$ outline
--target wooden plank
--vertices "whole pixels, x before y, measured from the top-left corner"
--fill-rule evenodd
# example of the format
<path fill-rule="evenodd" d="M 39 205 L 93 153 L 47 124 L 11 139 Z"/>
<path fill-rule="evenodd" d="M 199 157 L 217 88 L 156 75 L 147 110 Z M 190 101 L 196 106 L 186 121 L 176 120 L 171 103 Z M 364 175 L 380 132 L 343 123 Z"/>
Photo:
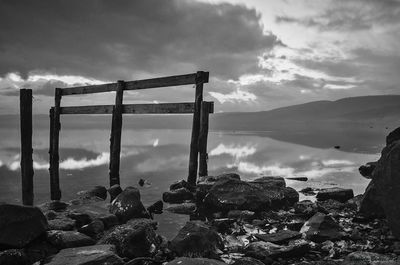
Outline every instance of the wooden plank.
<path fill-rule="evenodd" d="M 202 72 L 198 72 L 197 75 L 196 80 L 195 103 L 195 109 L 193 115 L 192 130 L 190 147 L 189 162 L 189 169 L 187 181 L 192 185 L 196 185 L 197 176 L 198 162 L 198 142 L 200 126 L 200 115 L 201 103 L 203 100 L 203 81 L 201 77 Z"/>
<path fill-rule="evenodd" d="M 199 176 L 208 176 L 207 161 L 208 161 L 207 146 L 208 133 L 209 125 L 209 115 L 212 104 L 213 106 L 212 102 L 205 102 L 203 101 L 201 105 L 200 125 L 199 140 Z"/>
<path fill-rule="evenodd" d="M 148 104 L 130 104 L 122 105 L 122 113 L 127 114 L 169 114 L 190 113 L 194 113 L 194 103 L 187 102 L 185 103 L 170 103 Z M 60 107 L 60 114 L 112 114 L 113 109 L 115 105 L 94 105 L 90 106 L 80 106 Z"/>
<path fill-rule="evenodd" d="M 59 132 L 61 127 L 60 120 L 60 111 L 61 97 L 62 97 L 60 88 L 55 88 L 55 102 L 54 111 L 52 124 L 53 126 L 52 131 L 51 142 L 51 146 L 50 151 L 51 149 L 50 178 L 50 186 L 51 200 L 61 200 L 61 193 L 59 181 Z"/>
<path fill-rule="evenodd" d="M 24 205 L 33 205 L 34 196 L 33 191 L 33 177 L 34 173 L 33 168 L 33 162 L 32 155 L 33 151 L 32 146 L 32 89 L 20 89 L 20 120 L 21 142 L 21 163 L 22 191 L 22 201 Z"/>
<path fill-rule="evenodd" d="M 118 86 L 116 92 L 115 106 L 113 110 L 112 123 L 111 129 L 110 148 L 110 160 L 109 169 L 110 187 L 116 184 L 120 184 L 120 179 L 119 175 L 120 163 L 121 135 L 122 131 L 122 112 L 123 94 L 125 83 L 124 81 L 118 81 Z"/>
<path fill-rule="evenodd" d="M 198 72 L 195 74 L 191 74 L 172 76 L 140 80 L 125 82 L 125 86 L 124 90 L 136 90 L 153 88 L 185 85 L 194 84 L 198 81 L 200 81 L 204 83 L 208 83 L 209 72 Z M 117 87 L 118 87 L 117 83 L 110 83 L 106 84 L 86 86 L 66 88 L 62 89 L 62 95 L 70 95 L 83 94 L 98 93 L 116 91 Z"/>

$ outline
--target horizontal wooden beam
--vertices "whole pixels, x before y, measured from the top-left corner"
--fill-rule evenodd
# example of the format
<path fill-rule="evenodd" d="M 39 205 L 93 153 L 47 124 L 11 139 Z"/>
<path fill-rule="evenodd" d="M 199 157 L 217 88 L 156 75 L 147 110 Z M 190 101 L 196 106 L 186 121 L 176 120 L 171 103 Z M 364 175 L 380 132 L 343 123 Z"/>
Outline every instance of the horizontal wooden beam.
<path fill-rule="evenodd" d="M 125 82 L 125 86 L 124 90 L 136 90 L 153 88 L 186 85 L 200 83 L 208 83 L 209 77 L 209 72 L 199 72 L 197 73 L 157 78 L 148 79 L 132 81 Z M 97 93 L 116 91 L 117 83 L 109 83 L 107 84 L 95 85 L 75 87 L 65 88 L 62 89 L 62 96 L 71 95 Z"/>
<path fill-rule="evenodd" d="M 127 114 L 166 114 L 193 113 L 194 109 L 194 103 L 161 103 L 159 104 L 127 104 L 122 106 L 122 113 Z M 115 105 L 94 105 L 90 106 L 78 106 L 60 107 L 60 114 L 112 114 L 113 109 Z M 210 113 L 213 113 L 213 102 L 210 102 L 211 106 Z"/>

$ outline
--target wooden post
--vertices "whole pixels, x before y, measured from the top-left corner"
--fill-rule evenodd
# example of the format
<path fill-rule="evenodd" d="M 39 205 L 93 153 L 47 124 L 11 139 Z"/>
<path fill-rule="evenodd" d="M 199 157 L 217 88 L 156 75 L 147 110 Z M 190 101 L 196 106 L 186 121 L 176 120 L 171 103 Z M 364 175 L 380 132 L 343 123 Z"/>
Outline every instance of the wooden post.
<path fill-rule="evenodd" d="M 118 81 L 116 92 L 115 107 L 114 105 L 112 116 L 112 124 L 110 142 L 110 160 L 109 169 L 110 187 L 116 184 L 120 184 L 120 175 L 119 177 L 120 161 L 121 137 L 122 127 L 123 93 L 125 82 L 123 81 Z"/>
<path fill-rule="evenodd" d="M 22 191 L 22 201 L 24 205 L 33 205 L 34 196 L 33 191 L 33 174 L 34 176 L 32 155 L 33 151 L 32 144 L 32 89 L 20 89 L 20 120 L 21 142 L 21 163 Z"/>
<path fill-rule="evenodd" d="M 61 200 L 61 192 L 59 182 L 59 132 L 61 127 L 60 120 L 60 107 L 62 94 L 60 93 L 62 92 L 60 88 L 55 88 L 55 105 L 53 109 L 50 113 L 51 118 L 50 125 L 51 123 L 50 147 L 50 186 L 51 200 Z"/>
<path fill-rule="evenodd" d="M 200 125 L 200 115 L 201 103 L 203 100 L 203 90 L 204 76 L 205 72 L 197 72 L 196 81 L 195 104 L 192 127 L 191 141 L 190 145 L 189 164 L 188 183 L 195 185 L 197 177 L 198 159 L 198 144 Z"/>
<path fill-rule="evenodd" d="M 208 136 L 209 122 L 210 102 L 205 102 L 203 101 L 201 105 L 200 125 L 199 142 L 199 176 L 208 176 L 207 162 L 208 158 L 207 149 L 207 140 Z"/>

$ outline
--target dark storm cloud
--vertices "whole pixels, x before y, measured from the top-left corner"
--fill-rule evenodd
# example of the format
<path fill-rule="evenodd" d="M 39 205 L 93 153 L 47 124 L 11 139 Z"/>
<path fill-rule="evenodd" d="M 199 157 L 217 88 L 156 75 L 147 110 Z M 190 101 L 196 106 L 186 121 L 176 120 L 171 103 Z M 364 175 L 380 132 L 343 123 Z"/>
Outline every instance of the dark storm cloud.
<path fill-rule="evenodd" d="M 350 31 L 355 30 L 362 30 L 369 29 L 378 24 L 382 25 L 395 24 L 399 23 L 400 11 L 400 1 L 396 0 L 336 0 L 331 2 L 330 6 L 321 14 L 313 17 L 306 17 L 276 16 L 276 22 L 281 23 L 294 23 L 306 26 L 307 27 L 316 27 L 323 31 L 336 30 L 346 30 Z"/>
<path fill-rule="evenodd" d="M 228 4 L 211 4 L 192 1 L 165 1 L 161 0 L 121 1 L 92 0 L 78 1 L 54 0 L 33 1 L 27 0 L 16 1 L 10 0 L 0 0 L 0 76 L 10 72 L 19 72 L 24 76 L 33 70 L 58 74 L 81 75 L 106 80 L 112 80 L 153 75 L 184 73 L 200 69 L 212 71 L 213 75 L 223 78 L 236 78 L 240 75 L 254 71 L 257 67 L 257 56 L 281 42 L 271 33 L 264 34 L 259 15 L 254 9 L 249 9 L 243 6 Z"/>

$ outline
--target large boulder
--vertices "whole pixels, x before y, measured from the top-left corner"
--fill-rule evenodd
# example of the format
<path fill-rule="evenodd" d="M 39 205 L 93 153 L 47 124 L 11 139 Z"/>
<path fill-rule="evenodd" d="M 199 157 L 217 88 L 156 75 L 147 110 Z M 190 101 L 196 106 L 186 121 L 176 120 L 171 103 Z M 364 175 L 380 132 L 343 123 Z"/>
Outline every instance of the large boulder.
<path fill-rule="evenodd" d="M 165 192 L 163 193 L 162 197 L 164 202 L 171 203 L 182 203 L 188 200 L 193 200 L 194 198 L 194 196 L 192 192 L 186 188 L 182 187 L 171 191 Z"/>
<path fill-rule="evenodd" d="M 7 204 L 2 204 L 0 207 L 0 246 L 21 248 L 25 246 L 36 238 L 43 234 L 48 228 L 47 219 L 39 209 L 35 207 L 23 206 Z"/>
<path fill-rule="evenodd" d="M 116 246 L 116 250 L 120 257 L 126 257 L 130 259 L 134 258 L 139 257 L 149 256 L 155 251 L 158 244 L 157 237 L 154 228 L 157 224 L 156 222 L 149 219 L 132 219 L 125 224 L 116 226 L 106 233 L 103 237 L 99 242 L 101 244 L 112 244 Z"/>
<path fill-rule="evenodd" d="M 178 233 L 176 237 L 170 242 L 170 249 L 175 252 L 178 256 L 195 257 L 213 257 L 217 249 L 222 249 L 223 245 L 222 240 L 216 231 L 209 226 L 199 221 L 188 221 L 185 225 Z"/>
<path fill-rule="evenodd" d="M 318 192 L 316 197 L 318 201 L 323 201 L 331 199 L 336 200 L 343 203 L 350 199 L 354 197 L 354 194 L 352 189 L 334 188 L 327 188 Z"/>
<path fill-rule="evenodd" d="M 267 189 L 272 188 L 284 188 L 286 187 L 286 183 L 284 178 L 283 177 L 275 176 L 263 176 L 252 181 L 252 183 L 259 185 L 262 187 Z"/>
<path fill-rule="evenodd" d="M 138 218 L 145 217 L 148 215 L 146 210 L 143 205 L 140 199 L 140 193 L 138 189 L 133 187 L 128 187 L 114 199 L 110 207 L 110 213 L 115 214 L 122 223 L 124 223 L 129 220 L 133 218 Z"/>
<path fill-rule="evenodd" d="M 216 182 L 209 191 L 204 200 L 205 205 L 208 210 L 215 211 L 244 210 L 259 211 L 270 209 L 270 197 L 260 188 L 247 182 L 230 178 L 222 179 Z"/>
<path fill-rule="evenodd" d="M 79 232 L 73 231 L 49 230 L 46 235 L 47 237 L 47 241 L 52 245 L 59 249 L 78 247 L 85 246 L 94 245 L 96 242 L 91 238 Z"/>
<path fill-rule="evenodd" d="M 343 231 L 335 219 L 328 215 L 318 212 L 308 220 L 303 226 L 300 231 L 300 233 L 304 233 L 307 239 L 319 243 L 323 242 L 327 240 L 335 241 L 336 240 L 340 240 L 344 235 Z"/>
<path fill-rule="evenodd" d="M 394 140 L 382 150 L 382 154 L 373 173 L 373 182 L 376 187 L 377 194 L 379 195 L 380 200 L 380 204 L 384 210 L 389 226 L 396 237 L 400 239 L 400 140 Z M 396 132 L 400 130 L 396 128 Z"/>
<path fill-rule="evenodd" d="M 195 258 L 179 257 L 165 264 L 168 265 L 225 265 L 226 263 L 219 261 L 211 259 L 203 258 Z"/>
<path fill-rule="evenodd" d="M 385 213 L 383 208 L 381 204 L 382 198 L 383 200 L 382 196 L 378 191 L 376 185 L 374 181 L 371 181 L 367 187 L 361 201 L 359 212 L 360 213 L 365 217 L 368 219 L 379 218 L 383 218 L 385 217 Z"/>
<path fill-rule="evenodd" d="M 97 245 L 93 246 L 90 246 L 74 248 L 69 248 L 61 250 L 60 252 L 44 264 L 53 265 L 90 265 L 94 264 L 99 265 L 121 265 L 125 263 L 115 252 L 115 247 L 112 245 Z"/>

